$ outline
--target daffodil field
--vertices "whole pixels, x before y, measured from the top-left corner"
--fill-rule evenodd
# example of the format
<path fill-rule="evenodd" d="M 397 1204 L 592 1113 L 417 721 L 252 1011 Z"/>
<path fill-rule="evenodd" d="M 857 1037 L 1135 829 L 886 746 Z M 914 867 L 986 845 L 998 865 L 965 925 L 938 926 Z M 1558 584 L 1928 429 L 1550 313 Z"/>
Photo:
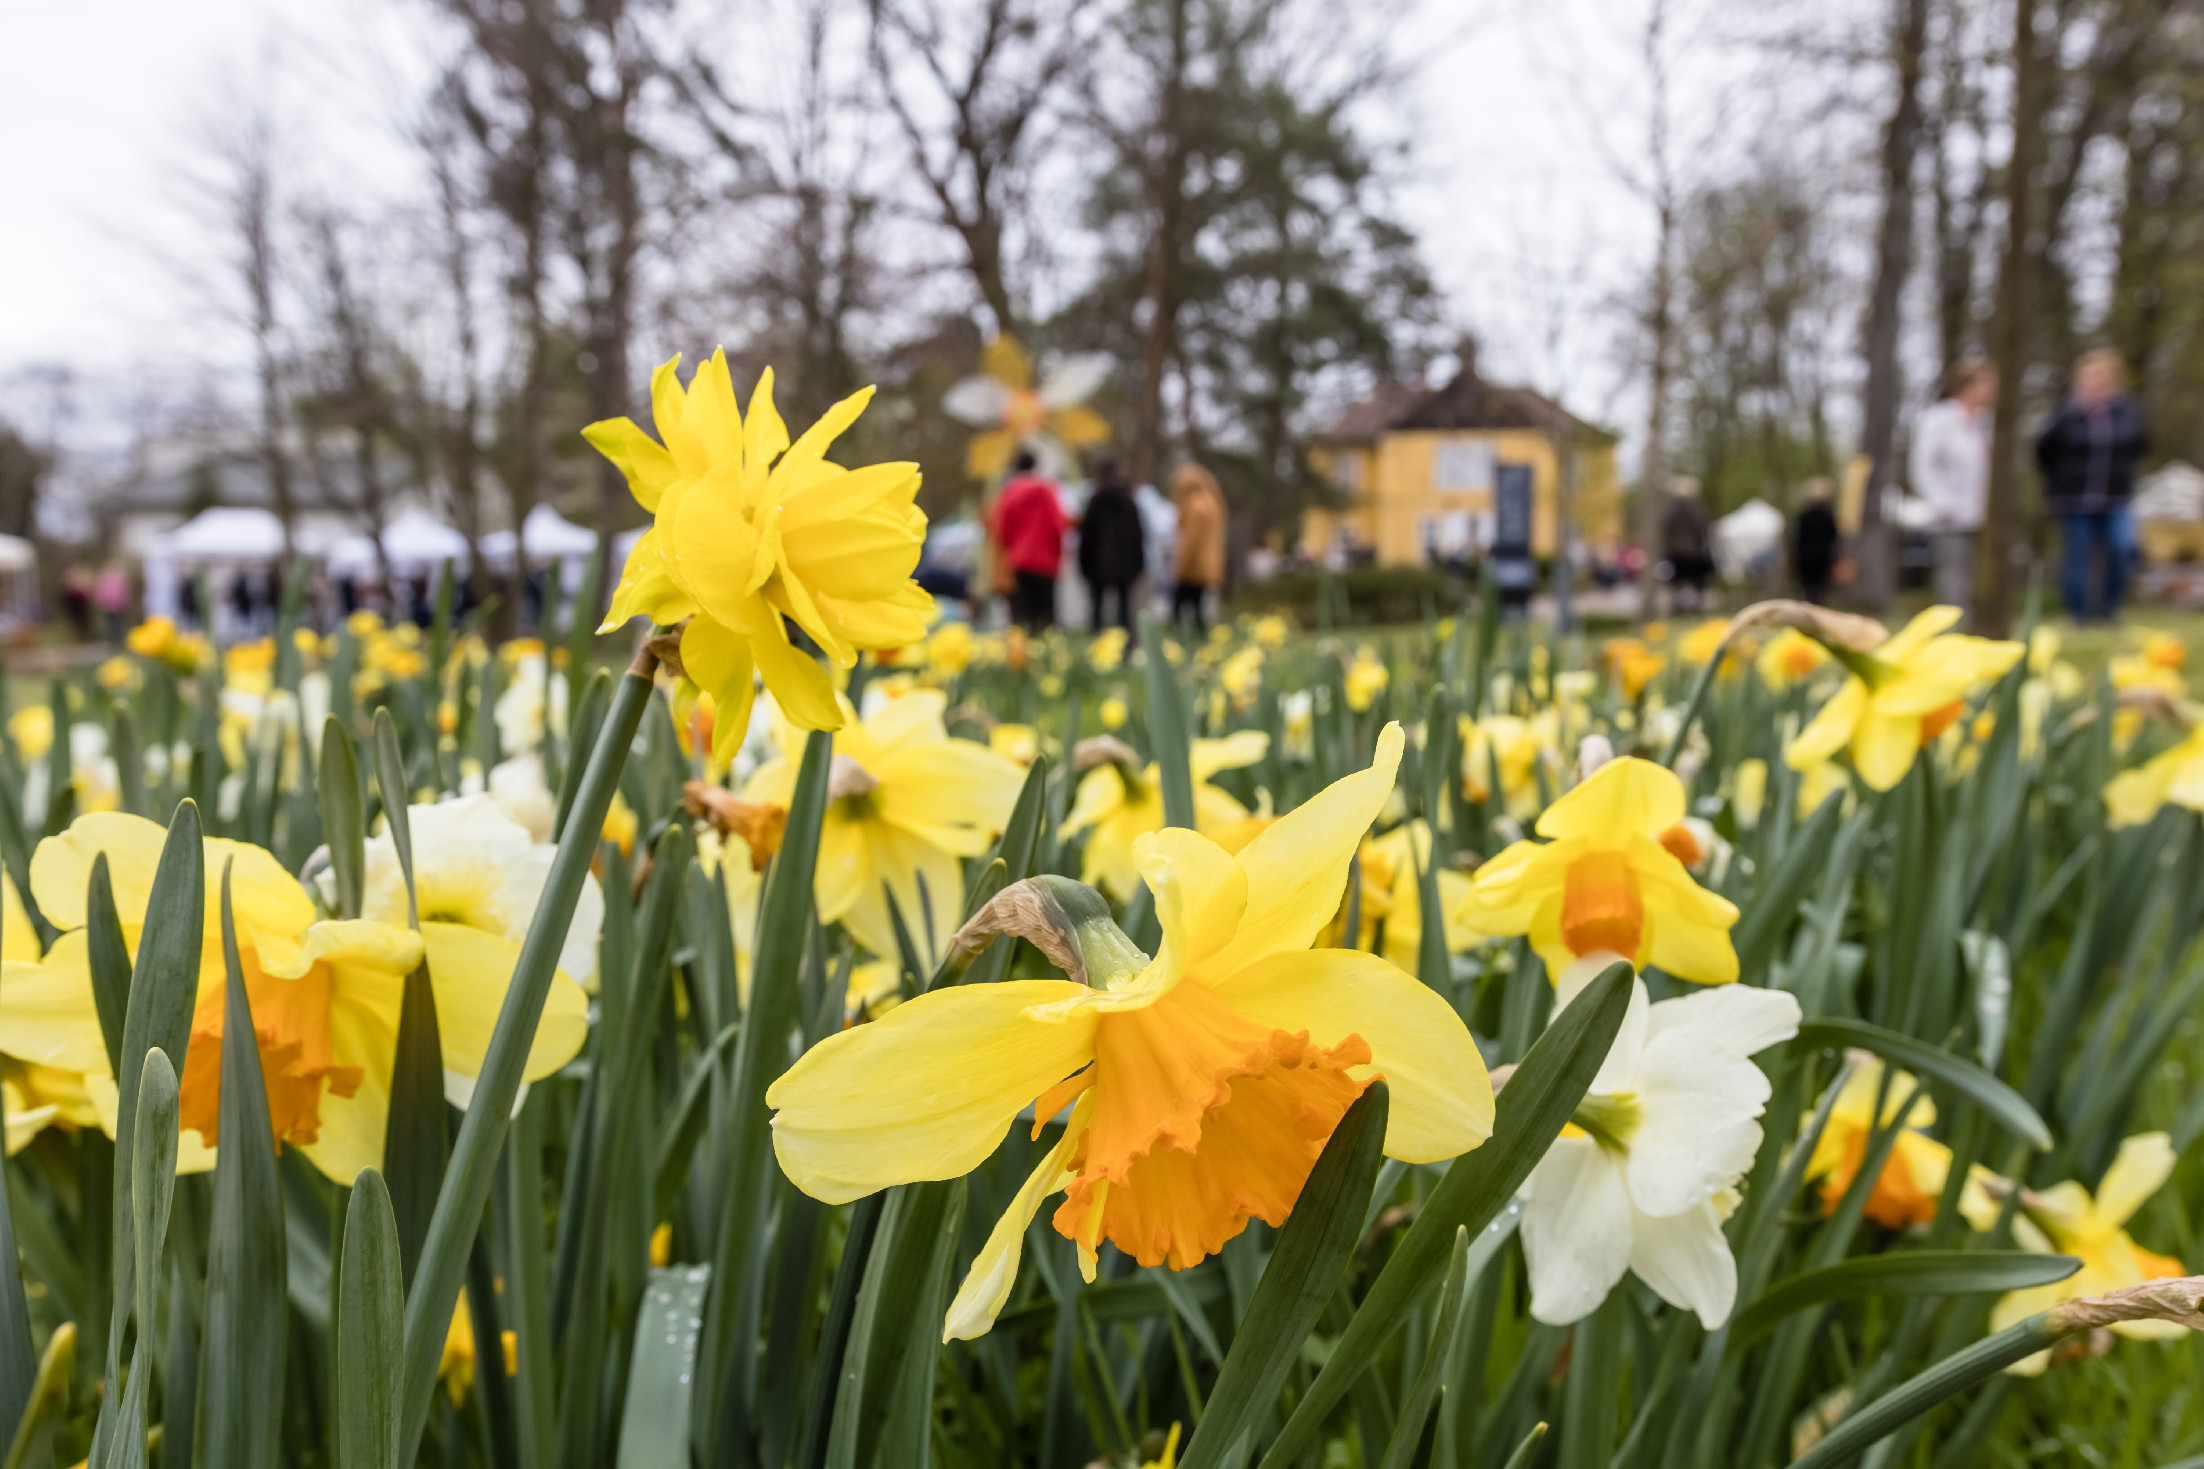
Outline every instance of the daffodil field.
<path fill-rule="evenodd" d="M 590 428 L 651 517 L 605 617 L 494 646 L 443 607 L 430 626 L 304 626 L 297 575 L 273 638 L 221 649 L 152 622 L 110 663 L 15 695 L 0 758 L 0 1044 L 8 1157 L 0 1223 L 0 1466 L 866 1469 L 1910 1465 L 2204 1462 L 2204 1168 L 2204 747 L 2174 640 L 2140 634 L 2086 677 L 2043 626 L 2010 643 L 1967 636 L 1937 607 L 1894 627 L 1790 602 L 1627 638 L 1561 637 L 1470 597 L 1416 628 L 1291 627 L 1278 616 L 1094 637 L 983 631 L 938 613 L 910 580 L 924 528 L 913 465 L 840 468 L 826 454 L 862 398 L 792 440 L 763 385 L 742 413 L 721 359 L 653 382 L 653 422 Z"/>

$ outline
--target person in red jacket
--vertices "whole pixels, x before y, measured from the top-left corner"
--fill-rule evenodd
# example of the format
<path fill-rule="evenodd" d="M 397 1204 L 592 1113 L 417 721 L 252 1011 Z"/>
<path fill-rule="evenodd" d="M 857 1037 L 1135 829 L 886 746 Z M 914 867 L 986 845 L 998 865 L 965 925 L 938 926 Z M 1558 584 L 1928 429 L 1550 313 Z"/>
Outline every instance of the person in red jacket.
<path fill-rule="evenodd" d="M 1061 566 L 1064 535 L 1068 525 L 1055 484 L 1039 474 L 1034 454 L 1022 450 L 1015 459 L 1011 478 L 1004 484 L 995 504 L 993 529 L 995 541 L 1012 570 L 1011 609 L 1014 621 L 1034 631 L 1055 625 L 1056 582 Z"/>

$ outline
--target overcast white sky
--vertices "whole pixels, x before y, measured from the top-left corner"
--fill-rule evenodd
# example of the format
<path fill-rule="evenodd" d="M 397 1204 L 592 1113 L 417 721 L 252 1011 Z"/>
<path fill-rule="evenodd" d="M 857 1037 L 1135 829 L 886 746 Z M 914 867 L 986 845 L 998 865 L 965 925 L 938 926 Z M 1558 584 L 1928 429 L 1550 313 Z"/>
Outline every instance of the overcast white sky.
<path fill-rule="evenodd" d="M 0 0 L 0 294 L 0 376 L 33 362 L 65 361 L 90 374 L 234 361 L 237 349 L 191 282 L 220 263 L 190 213 L 189 162 L 227 93 L 279 89 L 300 148 L 365 192 L 398 185 L 408 161 L 390 135 L 408 74 L 419 74 L 427 23 L 410 0 Z M 1400 105 L 1418 141 L 1415 182 L 1404 203 L 1462 323 L 1479 328 L 1493 369 L 1569 394 L 1581 412 L 1623 423 L 1632 399 L 1626 366 L 1616 359 L 1617 296 L 1640 271 L 1650 231 L 1642 201 L 1616 177 L 1642 127 L 1634 30 L 1643 0 L 1426 0 L 1401 45 L 1421 62 L 1416 84 Z M 1716 46 L 1699 49 L 1681 85 L 1688 107 L 1701 104 L 1729 63 Z M 1747 12 L 1736 0 L 1684 0 L 1716 26 Z"/>

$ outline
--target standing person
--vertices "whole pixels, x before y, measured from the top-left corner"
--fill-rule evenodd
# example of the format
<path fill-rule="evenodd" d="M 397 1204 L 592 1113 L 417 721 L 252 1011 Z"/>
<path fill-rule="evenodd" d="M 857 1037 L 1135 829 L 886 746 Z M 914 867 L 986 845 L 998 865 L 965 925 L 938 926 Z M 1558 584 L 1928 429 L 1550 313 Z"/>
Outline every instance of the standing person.
<path fill-rule="evenodd" d="M 2064 544 L 2062 585 L 2070 616 L 2078 623 L 2099 616 L 2109 621 L 2116 616 L 2124 588 L 2131 543 L 2126 517 L 2139 463 L 2151 443 L 2141 403 L 2123 391 L 2125 368 L 2121 356 L 2109 348 L 2084 354 L 2075 364 L 2070 392 L 2041 431 L 2035 443 L 2036 461 L 2044 477 L 2047 508 L 2061 519 Z M 2104 569 L 2099 597 L 2093 563 L 2101 555 Z"/>
<path fill-rule="evenodd" d="M 1833 491 L 1830 479 L 1818 476 L 1804 485 L 1804 502 L 1795 519 L 1793 529 L 1793 568 L 1804 600 L 1817 605 L 1825 605 L 1838 554 L 1840 532 L 1832 504 Z"/>
<path fill-rule="evenodd" d="M 1707 582 L 1715 567 L 1711 552 L 1711 521 L 1696 478 L 1680 477 L 1671 483 L 1670 502 L 1663 518 L 1662 535 L 1663 556 L 1671 568 L 1672 583 L 1678 591 L 1678 604 L 1697 610 L 1705 599 Z M 1688 590 L 1690 600 L 1685 604 L 1682 594 Z"/>
<path fill-rule="evenodd" d="M 1932 593 L 1936 602 L 1971 611 L 1976 536 L 1982 526 L 1988 494 L 1991 419 L 1997 388 L 1996 368 L 1983 359 L 1969 358 L 1956 365 L 1947 397 L 1923 411 L 1916 426 L 1909 467 L 1912 492 L 1927 504 L 1933 554 Z"/>
<path fill-rule="evenodd" d="M 1145 569 L 1144 527 L 1133 493 L 1113 459 L 1106 459 L 1098 466 L 1094 487 L 1080 521 L 1079 565 L 1090 590 L 1092 631 L 1099 633 L 1105 625 L 1104 596 L 1114 594 L 1118 609 L 1117 623 L 1130 633 L 1134 625 L 1133 586 Z"/>
<path fill-rule="evenodd" d="M 1011 611 L 1014 620 L 1032 632 L 1055 625 L 1056 580 L 1061 567 L 1063 537 L 1068 525 L 1055 485 L 1037 472 L 1037 460 L 1031 452 L 1021 450 L 1013 463 L 1013 473 L 997 499 L 994 515 L 994 537 L 1012 571 Z"/>
<path fill-rule="evenodd" d="M 1205 628 L 1205 593 L 1222 584 L 1224 553 L 1224 504 L 1214 476 L 1199 464 L 1187 463 L 1174 473 L 1172 485 L 1178 520 L 1172 615 L 1174 621 L 1191 621 L 1197 630 Z"/>
<path fill-rule="evenodd" d="M 119 647 L 124 641 L 132 599 L 131 577 L 122 562 L 110 560 L 100 570 L 94 585 L 93 600 L 103 619 L 106 639 Z"/>

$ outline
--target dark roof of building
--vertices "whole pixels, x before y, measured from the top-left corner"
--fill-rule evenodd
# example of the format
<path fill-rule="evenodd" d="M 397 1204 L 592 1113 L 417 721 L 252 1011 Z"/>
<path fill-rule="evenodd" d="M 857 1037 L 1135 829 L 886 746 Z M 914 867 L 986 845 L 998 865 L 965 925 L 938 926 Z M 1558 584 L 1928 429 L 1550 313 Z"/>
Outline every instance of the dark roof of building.
<path fill-rule="evenodd" d="M 1505 386 L 1480 379 L 1473 370 L 1463 370 L 1441 387 L 1428 389 L 1391 380 L 1383 381 L 1369 397 L 1350 407 L 1318 437 L 1333 443 L 1367 442 L 1388 431 L 1532 429 L 1547 432 L 1567 432 L 1611 442 L 1616 436 L 1610 431 L 1580 419 L 1553 400 L 1529 388 Z"/>

